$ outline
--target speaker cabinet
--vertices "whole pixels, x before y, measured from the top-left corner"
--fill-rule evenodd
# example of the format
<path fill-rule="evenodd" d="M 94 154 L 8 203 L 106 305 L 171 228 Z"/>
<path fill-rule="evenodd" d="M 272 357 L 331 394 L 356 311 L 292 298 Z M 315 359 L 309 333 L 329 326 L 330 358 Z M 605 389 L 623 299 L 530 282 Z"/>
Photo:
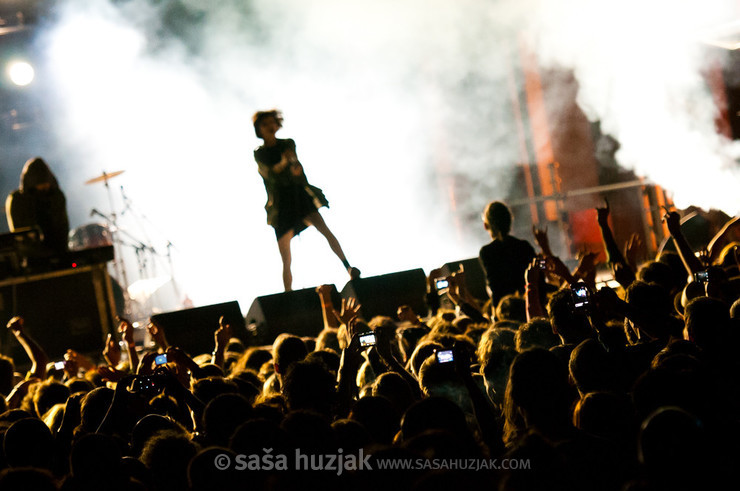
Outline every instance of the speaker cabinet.
<path fill-rule="evenodd" d="M 446 263 L 441 269 L 444 276 L 448 276 L 455 272 L 459 271 L 461 265 L 465 274 L 465 283 L 468 290 L 473 297 L 483 302 L 487 301 L 489 298 L 486 286 L 486 281 L 485 272 L 478 257 L 450 262 Z"/>
<path fill-rule="evenodd" d="M 107 333 L 112 332 L 112 306 L 111 283 L 104 264 L 44 273 L 0 281 L 0 322 L 3 354 L 12 357 L 19 366 L 30 364 L 25 352 L 5 326 L 10 318 L 16 315 L 23 316 L 25 323 L 25 331 L 43 347 L 51 361 L 60 361 L 68 348 L 83 353 L 98 353 L 102 351 Z"/>
<path fill-rule="evenodd" d="M 219 327 L 219 320 L 222 315 L 231 326 L 233 337 L 237 337 L 246 343 L 248 338 L 243 317 L 237 300 L 223 303 L 153 315 L 152 320 L 163 329 L 168 343 L 172 346 L 177 346 L 192 356 L 212 352 L 215 346 L 214 333 Z"/>
<path fill-rule="evenodd" d="M 317 336 L 324 327 L 320 301 L 315 287 L 257 297 L 253 302 L 246 316 L 247 330 L 254 336 L 252 344 L 271 344 L 280 333 L 287 333 L 299 336 Z M 332 284 L 332 301 L 339 310 L 341 299 L 336 289 Z"/>
<path fill-rule="evenodd" d="M 361 305 L 361 315 L 368 321 L 377 316 L 387 316 L 396 319 L 397 308 L 402 305 L 409 305 L 419 316 L 426 316 L 428 309 L 426 302 L 426 275 L 421 268 L 411 270 L 352 280 L 346 284 L 341 293 L 343 298 L 355 297 Z"/>

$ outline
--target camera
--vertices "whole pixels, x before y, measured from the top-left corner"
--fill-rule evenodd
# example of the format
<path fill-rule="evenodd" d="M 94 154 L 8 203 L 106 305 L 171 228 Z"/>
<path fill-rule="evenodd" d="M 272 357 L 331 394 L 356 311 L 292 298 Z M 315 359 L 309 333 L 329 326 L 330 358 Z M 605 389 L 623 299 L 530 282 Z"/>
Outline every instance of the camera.
<path fill-rule="evenodd" d="M 454 361 L 454 355 L 453 350 L 449 349 L 450 350 L 442 350 L 436 351 L 436 358 L 438 363 L 449 363 Z"/>
<path fill-rule="evenodd" d="M 57 370 L 63 370 L 65 367 L 65 361 L 59 361 L 54 363 L 54 368 Z"/>
<path fill-rule="evenodd" d="M 590 296 L 588 288 L 585 284 L 578 284 L 572 287 L 571 286 L 571 291 L 573 303 L 573 310 L 576 312 L 582 312 L 588 310 L 590 303 Z"/>
<path fill-rule="evenodd" d="M 696 282 L 705 283 L 709 282 L 709 272 L 708 270 L 704 270 L 696 273 L 695 274 L 695 278 L 694 278 Z"/>
<path fill-rule="evenodd" d="M 155 359 L 155 365 L 159 366 L 165 364 L 169 361 L 168 360 L 166 352 L 165 354 L 161 354 L 156 356 Z"/>
<path fill-rule="evenodd" d="M 435 286 L 437 290 L 443 290 L 448 288 L 449 286 L 449 280 L 446 278 L 437 278 L 435 281 Z"/>
<path fill-rule="evenodd" d="M 135 379 L 131 391 L 137 393 L 141 393 L 158 394 L 164 389 L 164 385 L 161 380 L 161 376 L 151 375 L 144 376 L 140 376 Z"/>
<path fill-rule="evenodd" d="M 360 346 L 364 348 L 364 347 L 368 347 L 376 345 L 376 336 L 374 332 L 366 332 L 361 334 L 359 340 L 360 338 Z"/>
<path fill-rule="evenodd" d="M 539 269 L 544 270 L 548 269 L 547 268 L 547 263 L 546 259 L 542 258 L 537 260 L 537 262 Z"/>

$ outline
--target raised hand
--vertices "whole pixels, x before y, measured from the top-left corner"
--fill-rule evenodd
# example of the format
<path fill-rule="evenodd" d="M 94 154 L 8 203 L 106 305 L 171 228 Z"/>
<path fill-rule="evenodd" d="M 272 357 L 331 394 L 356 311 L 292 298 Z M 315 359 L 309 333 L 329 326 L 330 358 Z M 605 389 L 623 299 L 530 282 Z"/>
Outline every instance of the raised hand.
<path fill-rule="evenodd" d="M 634 232 L 630 237 L 626 244 L 625 243 L 624 256 L 626 261 L 629 266 L 636 270 L 638 263 L 638 257 L 640 253 L 642 246 L 642 240 L 638 234 Z"/>
<path fill-rule="evenodd" d="M 125 341 L 128 346 L 131 347 L 135 345 L 134 336 L 134 328 L 132 324 L 126 318 L 118 317 L 119 323 L 118 329 L 122 336 L 123 341 Z"/>
<path fill-rule="evenodd" d="M 333 309 L 334 315 L 340 324 L 349 325 L 352 321 L 358 317 L 361 307 L 356 298 L 352 297 L 348 300 L 343 298 L 341 304 L 340 311 Z"/>
<path fill-rule="evenodd" d="M 535 241 L 538 245 L 542 251 L 543 255 L 547 256 L 551 256 L 552 254 L 550 247 L 547 226 L 543 229 L 540 228 L 533 224 L 532 230 Z"/>
<path fill-rule="evenodd" d="M 108 364 L 112 366 L 116 366 L 121 360 L 121 354 L 120 347 L 113 335 L 109 333 L 102 353 L 104 357 Z"/>
<path fill-rule="evenodd" d="M 597 221 L 600 226 L 608 225 L 608 220 L 610 213 L 610 207 L 607 199 L 604 198 L 605 207 L 596 207 L 597 217 Z"/>
<path fill-rule="evenodd" d="M 224 317 L 222 315 L 219 319 L 219 328 L 214 332 L 214 336 L 216 347 L 222 347 L 224 350 L 232 336 L 232 329 L 229 323 L 226 322 Z"/>
<path fill-rule="evenodd" d="M 9 329 L 15 334 L 19 334 L 22 333 L 24 325 L 24 319 L 20 316 L 15 316 L 9 320 L 6 326 Z"/>
<path fill-rule="evenodd" d="M 164 330 L 159 326 L 151 319 L 147 326 L 147 330 L 151 338 L 159 349 L 166 350 L 168 346 L 167 342 L 165 338 Z"/>
<path fill-rule="evenodd" d="M 665 222 L 670 234 L 675 237 L 681 234 L 681 229 L 680 216 L 678 212 L 674 211 L 667 211 L 663 217 L 663 221 Z"/>

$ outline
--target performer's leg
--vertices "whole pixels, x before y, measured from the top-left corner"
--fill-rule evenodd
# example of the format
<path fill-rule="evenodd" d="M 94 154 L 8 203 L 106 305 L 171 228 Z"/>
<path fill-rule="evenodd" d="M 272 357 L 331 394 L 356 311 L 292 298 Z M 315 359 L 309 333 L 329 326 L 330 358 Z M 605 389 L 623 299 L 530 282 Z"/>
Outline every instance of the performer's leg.
<path fill-rule="evenodd" d="M 292 291 L 291 258 L 290 242 L 294 235 L 293 231 L 291 230 L 283 235 L 277 240 L 282 262 L 283 268 L 282 276 L 284 285 L 285 291 Z"/>
<path fill-rule="evenodd" d="M 338 240 L 331 231 L 318 211 L 316 211 L 307 216 L 305 220 L 307 224 L 312 225 L 326 238 L 332 250 L 342 262 L 350 275 L 353 279 L 359 277 L 360 273 L 358 269 L 350 266 Z"/>

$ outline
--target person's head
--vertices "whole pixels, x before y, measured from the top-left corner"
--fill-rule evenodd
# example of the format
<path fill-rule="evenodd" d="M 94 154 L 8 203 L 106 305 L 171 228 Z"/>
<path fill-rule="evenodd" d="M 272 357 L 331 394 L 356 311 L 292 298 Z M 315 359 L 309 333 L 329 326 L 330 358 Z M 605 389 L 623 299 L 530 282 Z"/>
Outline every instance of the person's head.
<path fill-rule="evenodd" d="M 114 391 L 106 387 L 97 387 L 85 395 L 81 402 L 81 419 L 80 430 L 84 433 L 91 433 L 96 431 L 102 422 L 109 409 L 113 396 Z"/>
<path fill-rule="evenodd" d="M 334 350 L 337 354 L 341 352 L 338 336 L 338 329 L 330 328 L 324 328 L 319 334 L 316 341 L 316 350 L 329 349 Z"/>
<path fill-rule="evenodd" d="M 517 355 L 510 368 L 509 378 L 506 390 L 504 410 L 505 422 L 505 440 L 512 443 L 525 429 L 534 428 L 548 436 L 561 434 L 571 426 L 570 409 L 574 396 L 573 389 L 569 386 L 567 368 L 555 354 L 550 351 L 538 348 L 529 350 Z"/>
<path fill-rule="evenodd" d="M 188 464 L 198 451 L 198 446 L 186 436 L 178 433 L 164 431 L 157 434 L 148 441 L 142 452 L 141 460 L 151 472 L 156 489 L 162 491 L 187 489 L 188 484 L 187 475 Z"/>
<path fill-rule="evenodd" d="M 282 387 L 282 394 L 289 410 L 305 409 L 314 411 L 320 414 L 329 415 L 334 404 L 335 386 L 335 379 L 327 369 L 322 364 L 307 362 L 297 362 L 290 370 L 284 380 Z"/>
<path fill-rule="evenodd" d="M 222 377 L 208 377 L 192 382 L 192 388 L 193 394 L 202 402 L 206 405 L 212 400 L 219 395 L 229 393 L 238 393 L 238 385 L 232 380 L 228 380 Z"/>
<path fill-rule="evenodd" d="M 54 452 L 54 440 L 50 430 L 41 420 L 34 418 L 27 418 L 14 422 L 6 431 L 3 443 L 4 454 L 9 467 L 33 467 L 45 469 L 51 469 Z"/>
<path fill-rule="evenodd" d="M 639 432 L 638 443 L 638 459 L 653 476 L 674 480 L 683 476 L 689 475 L 696 469 L 704 469 L 702 463 L 707 452 L 705 431 L 703 423 L 692 414 L 678 407 L 661 407 L 650 415 L 642 424 Z"/>
<path fill-rule="evenodd" d="M 512 222 L 512 215 L 508 207 L 503 203 L 499 201 L 493 201 L 488 204 L 485 209 L 483 215 L 484 226 L 492 236 L 505 236 L 509 234 Z"/>
<path fill-rule="evenodd" d="M 384 397 L 372 396 L 367 396 L 359 399 L 355 404 L 349 414 L 349 419 L 357 421 L 363 425 L 368 431 L 372 441 L 382 444 L 391 444 L 395 435 L 399 428 L 400 424 L 400 416 L 391 402 Z"/>
<path fill-rule="evenodd" d="M 526 322 L 526 304 L 524 298 L 519 295 L 515 295 L 514 294 L 503 296 L 496 307 L 495 315 L 497 320 L 507 320 L 522 323 Z"/>
<path fill-rule="evenodd" d="M 285 377 L 292 364 L 296 363 L 304 359 L 308 353 L 306 346 L 301 338 L 292 334 L 283 333 L 277 337 L 273 344 L 273 360 L 274 370 L 281 378 Z"/>
<path fill-rule="evenodd" d="M 528 349 L 537 347 L 548 349 L 559 344 L 561 340 L 554 334 L 549 319 L 540 317 L 535 318 L 520 326 L 515 335 L 516 349 L 519 353 Z"/>
<path fill-rule="evenodd" d="M 551 324 L 553 328 L 553 332 L 558 335 L 564 344 L 577 344 L 586 339 L 592 336 L 592 330 L 587 316 L 583 313 L 575 311 L 573 307 L 573 297 L 570 288 L 563 288 L 554 293 L 548 302 L 547 309 Z"/>
<path fill-rule="evenodd" d="M 230 394 L 222 394 L 213 399 L 206 407 L 203 414 L 203 427 L 205 431 L 206 437 L 211 445 L 223 446 L 227 446 L 230 439 L 236 428 L 248 420 L 253 415 L 252 406 L 246 398 L 236 393 Z"/>
<path fill-rule="evenodd" d="M 469 433 L 464 413 L 459 406 L 445 398 L 439 397 L 429 397 L 413 404 L 402 417 L 401 428 L 403 439 L 408 440 L 428 430 L 446 430 L 456 434 L 463 435 Z"/>
<path fill-rule="evenodd" d="M 402 376 L 395 372 L 385 372 L 377 377 L 373 383 L 372 390 L 372 395 L 384 397 L 391 401 L 399 414 L 403 414 L 416 399 L 409 384 Z"/>
<path fill-rule="evenodd" d="M 617 368 L 615 363 L 600 343 L 594 339 L 587 339 L 578 345 L 571 353 L 569 364 L 569 372 L 579 392 L 582 396 L 594 391 L 602 391 L 614 389 L 618 378 Z"/>
<path fill-rule="evenodd" d="M 220 469 L 214 462 L 219 462 L 223 455 L 229 456 L 229 462 L 236 462 L 237 455 L 228 448 L 211 446 L 198 452 L 190 461 L 187 469 L 188 489 L 192 491 L 201 491 L 216 490 L 225 491 L 235 489 L 250 489 L 251 479 L 253 473 L 239 472 L 232 466 L 225 470 Z"/>
<path fill-rule="evenodd" d="M 726 342 L 730 320 L 729 307 L 723 302 L 714 298 L 704 297 L 699 297 L 690 301 L 685 308 L 685 324 L 684 338 L 696 343 L 703 350 L 714 351 L 721 347 L 723 342 Z"/>
<path fill-rule="evenodd" d="M 34 406 L 38 416 L 41 417 L 56 404 L 61 404 L 65 403 L 70 394 L 69 388 L 63 384 L 59 382 L 51 380 L 47 380 L 40 384 L 35 393 L 33 398 Z"/>
<path fill-rule="evenodd" d="M 282 113 L 276 109 L 271 109 L 273 110 L 257 111 L 252 117 L 255 134 L 258 138 L 264 138 L 267 133 L 274 135 L 282 126 L 283 120 Z"/>
<path fill-rule="evenodd" d="M 129 447 L 130 454 L 138 458 L 143 450 L 146 444 L 152 437 L 161 432 L 165 432 L 178 433 L 187 436 L 187 430 L 180 424 L 170 418 L 156 414 L 149 414 L 140 419 L 134 426 L 131 432 Z"/>
<path fill-rule="evenodd" d="M 36 157 L 28 160 L 25 164 L 21 174 L 19 190 L 23 193 L 32 192 L 46 192 L 52 189 L 59 189 L 58 182 L 45 161 L 41 157 Z"/>

